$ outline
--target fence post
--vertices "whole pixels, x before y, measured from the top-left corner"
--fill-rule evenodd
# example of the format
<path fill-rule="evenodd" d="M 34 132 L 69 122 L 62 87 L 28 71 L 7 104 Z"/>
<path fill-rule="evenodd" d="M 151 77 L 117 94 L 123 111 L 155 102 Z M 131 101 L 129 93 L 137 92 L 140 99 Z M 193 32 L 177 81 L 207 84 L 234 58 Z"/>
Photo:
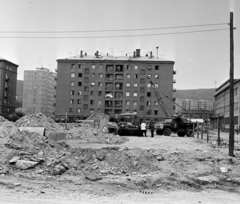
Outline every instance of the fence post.
<path fill-rule="evenodd" d="M 194 128 L 195 130 L 194 126 L 194 122 L 193 124 L 193 131 L 192 135 L 194 138 Z"/>
<path fill-rule="evenodd" d="M 220 124 L 220 116 L 218 114 L 218 146 L 220 146 L 220 127 L 221 129 Z"/>
<path fill-rule="evenodd" d="M 202 123 L 201 135 L 201 139 L 203 139 L 203 129 L 204 123 Z"/>
<path fill-rule="evenodd" d="M 208 119 L 208 115 L 207 117 L 207 142 L 209 142 L 209 132 Z"/>

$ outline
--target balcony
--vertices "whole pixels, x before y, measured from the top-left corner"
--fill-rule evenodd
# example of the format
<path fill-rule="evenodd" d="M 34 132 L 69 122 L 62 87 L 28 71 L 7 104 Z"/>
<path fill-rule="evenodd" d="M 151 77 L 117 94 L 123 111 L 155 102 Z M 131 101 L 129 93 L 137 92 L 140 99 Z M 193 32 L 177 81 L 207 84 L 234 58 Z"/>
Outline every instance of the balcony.
<path fill-rule="evenodd" d="M 114 107 L 118 108 L 122 108 L 122 101 L 115 101 Z"/>
<path fill-rule="evenodd" d="M 115 90 L 123 90 L 123 83 L 115 83 Z"/>
<path fill-rule="evenodd" d="M 5 81 L 8 81 L 10 78 L 6 73 Z"/>
<path fill-rule="evenodd" d="M 122 81 L 123 79 L 123 75 L 121 74 L 116 74 L 115 77 L 115 81 Z"/>
<path fill-rule="evenodd" d="M 106 65 L 106 72 L 114 72 L 114 65 Z"/>
<path fill-rule="evenodd" d="M 118 72 L 123 72 L 123 65 L 116 65 L 116 67 L 115 71 Z"/>
<path fill-rule="evenodd" d="M 176 88 L 173 88 L 173 92 L 176 92 Z"/>
<path fill-rule="evenodd" d="M 178 72 L 175 70 L 173 70 L 173 74 L 176 74 Z"/>
<path fill-rule="evenodd" d="M 113 101 L 105 101 L 105 107 L 110 108 L 114 107 L 113 106 Z"/>
<path fill-rule="evenodd" d="M 114 75 L 112 74 L 106 74 L 106 81 L 113 81 L 114 79 Z"/>
<path fill-rule="evenodd" d="M 113 92 L 106 92 L 105 95 L 105 99 L 112 99 L 113 97 Z"/>
<path fill-rule="evenodd" d="M 123 95 L 123 93 L 121 92 L 115 92 L 115 96 L 114 99 L 122 99 Z"/>
<path fill-rule="evenodd" d="M 176 83 L 176 79 L 173 79 L 173 83 Z"/>

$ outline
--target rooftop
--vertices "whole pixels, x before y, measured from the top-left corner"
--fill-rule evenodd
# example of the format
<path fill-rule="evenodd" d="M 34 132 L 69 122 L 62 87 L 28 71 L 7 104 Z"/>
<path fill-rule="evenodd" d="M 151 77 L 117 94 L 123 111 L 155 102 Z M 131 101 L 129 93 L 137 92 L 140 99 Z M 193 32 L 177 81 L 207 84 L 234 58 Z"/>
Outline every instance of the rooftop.
<path fill-rule="evenodd" d="M 10 61 L 0 57 L 0 61 L 5 61 L 12 64 L 16 66 L 20 66 Z"/>

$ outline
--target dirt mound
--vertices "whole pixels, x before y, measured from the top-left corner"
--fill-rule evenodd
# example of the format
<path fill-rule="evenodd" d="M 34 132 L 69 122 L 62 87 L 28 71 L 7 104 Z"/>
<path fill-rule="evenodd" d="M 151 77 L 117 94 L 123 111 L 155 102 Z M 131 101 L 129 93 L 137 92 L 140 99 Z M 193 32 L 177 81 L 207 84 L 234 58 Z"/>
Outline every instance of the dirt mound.
<path fill-rule="evenodd" d="M 0 123 L 7 121 L 7 119 L 6 119 L 2 116 L 0 116 Z"/>
<path fill-rule="evenodd" d="M 102 132 L 98 129 L 93 128 L 88 125 L 85 124 L 81 124 L 81 126 L 78 125 L 68 130 L 67 134 L 67 138 L 70 139 L 78 140 L 84 143 L 85 142 L 94 143 L 117 144 L 121 144 L 125 142 L 127 140 L 125 139 L 120 137 L 120 136 L 109 133 L 104 133 Z"/>
<path fill-rule="evenodd" d="M 5 138 L 10 136 L 18 132 L 18 127 L 16 127 L 14 123 L 11 122 L 6 120 L 6 121 L 0 123 L 0 138 Z"/>
<path fill-rule="evenodd" d="M 19 127 L 45 127 L 47 131 L 53 131 L 64 132 L 65 129 L 60 125 L 56 123 L 55 122 L 54 120 L 49 117 L 46 116 L 41 113 L 39 113 L 35 114 L 27 115 L 21 118 L 15 122 L 15 125 Z"/>

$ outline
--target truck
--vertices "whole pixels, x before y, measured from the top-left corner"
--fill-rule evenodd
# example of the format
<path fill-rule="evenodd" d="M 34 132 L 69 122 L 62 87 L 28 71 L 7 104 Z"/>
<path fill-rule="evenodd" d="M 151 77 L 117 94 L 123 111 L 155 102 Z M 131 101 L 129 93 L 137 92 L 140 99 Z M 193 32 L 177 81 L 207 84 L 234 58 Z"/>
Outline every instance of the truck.
<path fill-rule="evenodd" d="M 166 119 L 163 121 L 155 124 L 156 134 L 160 135 L 169 136 L 170 136 L 172 132 L 177 134 L 180 137 L 184 137 L 185 135 L 188 137 L 194 136 L 193 135 L 194 131 L 197 125 L 197 123 L 194 123 L 190 121 L 190 120 L 179 115 L 175 116 L 171 117 L 173 118 L 167 119 Z"/>

